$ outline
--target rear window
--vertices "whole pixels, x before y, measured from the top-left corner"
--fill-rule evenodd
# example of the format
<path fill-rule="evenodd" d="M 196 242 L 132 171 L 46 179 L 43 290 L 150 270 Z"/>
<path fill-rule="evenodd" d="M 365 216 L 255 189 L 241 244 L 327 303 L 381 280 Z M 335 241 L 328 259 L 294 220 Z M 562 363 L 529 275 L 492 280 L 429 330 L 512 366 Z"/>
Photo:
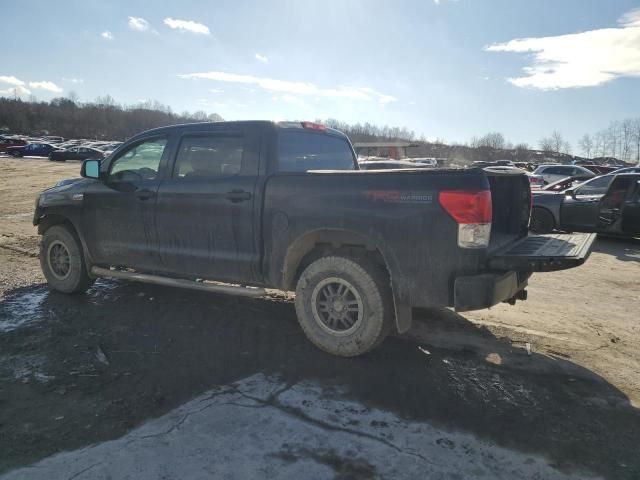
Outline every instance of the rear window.
<path fill-rule="evenodd" d="M 555 166 L 557 167 L 548 167 L 542 171 L 544 172 L 542 173 L 549 174 L 563 174 L 570 175 L 573 173 L 574 169 L 560 166 Z"/>
<path fill-rule="evenodd" d="M 281 131 L 279 135 L 278 148 L 278 170 L 282 172 L 302 172 L 310 170 L 355 170 L 354 159 L 352 151 L 347 141 L 343 138 L 322 134 L 300 131 Z"/>

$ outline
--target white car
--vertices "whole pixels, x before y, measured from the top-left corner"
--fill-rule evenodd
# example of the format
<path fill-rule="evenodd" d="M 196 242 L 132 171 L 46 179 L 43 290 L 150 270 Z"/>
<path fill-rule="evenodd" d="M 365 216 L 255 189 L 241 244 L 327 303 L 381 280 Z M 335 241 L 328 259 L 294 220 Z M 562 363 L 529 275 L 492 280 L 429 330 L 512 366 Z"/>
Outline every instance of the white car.
<path fill-rule="evenodd" d="M 520 168 L 512 166 L 505 166 L 497 165 L 495 166 L 489 166 L 484 168 L 485 170 L 492 171 L 515 171 L 520 172 L 526 174 L 529 180 L 531 189 L 536 190 L 542 188 L 544 185 L 544 179 L 541 175 L 537 175 Z"/>
<path fill-rule="evenodd" d="M 550 184 L 567 177 L 582 176 L 590 178 L 596 176 L 593 172 L 583 167 L 575 165 L 563 165 L 554 164 L 550 165 L 541 165 L 537 167 L 533 174 L 538 176 L 542 176 L 546 184 Z"/>

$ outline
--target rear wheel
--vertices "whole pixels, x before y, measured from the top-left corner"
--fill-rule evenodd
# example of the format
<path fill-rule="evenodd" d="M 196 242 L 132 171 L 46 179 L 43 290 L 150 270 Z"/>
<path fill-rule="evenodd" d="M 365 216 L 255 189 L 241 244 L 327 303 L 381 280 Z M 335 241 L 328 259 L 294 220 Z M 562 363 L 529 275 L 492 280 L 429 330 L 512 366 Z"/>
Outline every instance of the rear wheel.
<path fill-rule="evenodd" d="M 536 233 L 544 234 L 551 233 L 555 226 L 555 222 L 552 214 L 548 210 L 540 208 L 533 208 L 530 223 L 530 230 Z"/>
<path fill-rule="evenodd" d="M 64 225 L 56 225 L 45 231 L 40 246 L 40 258 L 41 268 L 51 289 L 66 293 L 74 293 L 86 291 L 93 283 L 93 279 L 88 276 L 82 248 L 77 235 Z"/>
<path fill-rule="evenodd" d="M 299 322 L 308 339 L 321 349 L 331 354 L 348 357 L 362 354 L 378 346 L 386 337 L 390 331 L 393 323 L 393 310 L 390 285 L 386 272 L 366 259 L 343 256 L 332 256 L 321 258 L 313 262 L 303 271 L 297 284 L 295 306 Z"/>
<path fill-rule="evenodd" d="M 17 158 L 22 156 L 21 152 L 17 151 L 12 151 L 11 150 L 10 155 Z"/>

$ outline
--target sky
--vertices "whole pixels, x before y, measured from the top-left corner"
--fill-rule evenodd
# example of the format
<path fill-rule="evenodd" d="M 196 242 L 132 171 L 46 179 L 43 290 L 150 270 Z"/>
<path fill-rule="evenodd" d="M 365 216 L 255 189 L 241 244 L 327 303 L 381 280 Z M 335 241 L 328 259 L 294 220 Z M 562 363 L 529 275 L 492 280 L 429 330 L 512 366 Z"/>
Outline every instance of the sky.
<path fill-rule="evenodd" d="M 575 145 L 580 136 L 605 128 L 610 121 L 640 116 L 640 2 L 623 0 L 298 0 L 143 1 L 139 0 L 21 1 L 2 0 L 3 63 L 0 67 L 0 95 L 27 98 L 32 95 L 42 100 L 74 94 L 83 102 L 108 94 L 124 105 L 153 100 L 169 105 L 175 112 L 203 110 L 220 114 L 225 120 L 254 119 L 291 120 L 334 118 L 351 123 L 361 122 L 406 127 L 427 138 L 461 143 L 490 131 L 500 131 L 512 143 L 527 142 L 534 147 L 542 137 L 557 129 Z"/>

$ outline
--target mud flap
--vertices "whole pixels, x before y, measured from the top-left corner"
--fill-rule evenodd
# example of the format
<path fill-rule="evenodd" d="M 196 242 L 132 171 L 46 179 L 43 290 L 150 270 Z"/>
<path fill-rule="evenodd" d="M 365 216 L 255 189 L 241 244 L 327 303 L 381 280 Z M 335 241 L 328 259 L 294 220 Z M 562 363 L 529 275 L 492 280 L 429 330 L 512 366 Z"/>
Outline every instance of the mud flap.
<path fill-rule="evenodd" d="M 399 303 L 394 299 L 395 314 L 396 320 L 396 327 L 399 334 L 404 333 L 410 329 L 412 324 L 412 308 L 408 305 Z"/>

